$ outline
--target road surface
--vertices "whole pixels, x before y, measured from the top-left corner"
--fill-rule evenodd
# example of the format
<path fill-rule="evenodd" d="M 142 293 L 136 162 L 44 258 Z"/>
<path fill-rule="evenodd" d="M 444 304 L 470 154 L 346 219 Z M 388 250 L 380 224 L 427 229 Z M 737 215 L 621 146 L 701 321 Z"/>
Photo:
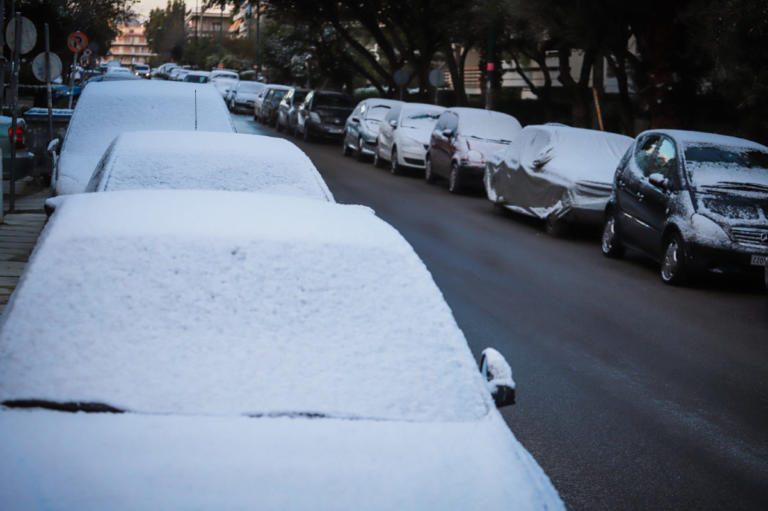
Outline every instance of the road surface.
<path fill-rule="evenodd" d="M 690 288 L 676 288 L 661 284 L 656 265 L 640 256 L 630 254 L 623 260 L 608 260 L 600 254 L 598 234 L 587 229 L 561 239 L 547 236 L 538 222 L 496 209 L 481 196 L 452 196 L 443 185 L 429 185 L 419 177 L 394 177 L 385 170 L 343 156 L 336 143 L 308 143 L 292 139 L 310 156 L 339 202 L 367 204 L 405 236 L 426 264 L 449 303 L 476 357 L 486 345 L 499 349 L 512 365 L 518 386 L 518 405 L 502 410 L 511 430 L 544 468 L 570 509 L 768 509 L 768 296 L 759 282 L 712 275 Z M 233 116 L 239 132 L 283 136 L 242 116 Z"/>

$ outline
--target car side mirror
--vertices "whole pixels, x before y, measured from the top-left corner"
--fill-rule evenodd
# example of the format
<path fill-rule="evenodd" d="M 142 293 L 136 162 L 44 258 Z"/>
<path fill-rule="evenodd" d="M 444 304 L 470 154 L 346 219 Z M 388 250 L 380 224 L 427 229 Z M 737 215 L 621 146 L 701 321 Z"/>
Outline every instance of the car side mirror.
<path fill-rule="evenodd" d="M 351 121 L 355 123 L 359 123 L 360 121 L 361 120 L 357 117 L 353 117 L 352 116 Z"/>
<path fill-rule="evenodd" d="M 482 353 L 480 364 L 480 369 L 482 376 L 485 381 L 497 407 L 500 408 L 506 406 L 515 404 L 516 389 L 516 385 L 514 381 L 511 368 L 501 353 L 492 348 L 486 348 Z"/>
<path fill-rule="evenodd" d="M 389 121 L 389 125 L 394 129 L 396 129 L 398 125 L 396 120 L 393 119 Z"/>
<path fill-rule="evenodd" d="M 49 143 L 47 147 L 47 152 L 52 155 L 59 152 L 58 151 L 60 143 L 60 139 L 58 138 L 53 138 Z"/>
<path fill-rule="evenodd" d="M 447 138 L 451 138 L 453 135 L 453 130 L 448 128 L 447 128 L 442 131 L 442 135 Z"/>
<path fill-rule="evenodd" d="M 653 173 L 648 176 L 648 181 L 653 185 L 660 189 L 664 190 L 664 191 L 668 190 L 669 186 L 669 180 L 660 173 Z"/>

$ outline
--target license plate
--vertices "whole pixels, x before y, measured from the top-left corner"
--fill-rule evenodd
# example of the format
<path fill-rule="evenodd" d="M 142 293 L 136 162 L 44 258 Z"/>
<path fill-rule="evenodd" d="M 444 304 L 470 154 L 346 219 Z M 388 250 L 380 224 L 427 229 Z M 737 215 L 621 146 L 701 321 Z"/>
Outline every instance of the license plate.
<path fill-rule="evenodd" d="M 751 265 L 756 266 L 765 266 L 768 259 L 768 256 L 762 255 L 752 255 L 751 258 Z"/>
<path fill-rule="evenodd" d="M 342 132 L 342 129 L 340 128 L 330 128 L 329 127 L 328 132 L 334 134 L 338 134 Z"/>

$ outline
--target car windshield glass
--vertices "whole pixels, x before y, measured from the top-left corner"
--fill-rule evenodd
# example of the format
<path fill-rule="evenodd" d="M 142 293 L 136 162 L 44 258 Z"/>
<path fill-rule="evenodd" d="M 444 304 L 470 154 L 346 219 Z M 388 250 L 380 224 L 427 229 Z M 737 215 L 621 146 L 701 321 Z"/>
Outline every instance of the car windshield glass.
<path fill-rule="evenodd" d="M 516 133 L 520 130 L 518 122 L 513 117 L 502 114 L 495 114 L 492 112 L 481 112 L 478 114 L 463 114 L 460 123 L 460 132 L 464 135 L 471 138 L 509 143 Z"/>
<path fill-rule="evenodd" d="M 728 188 L 738 188 L 747 185 L 756 185 L 760 187 L 768 187 L 768 152 L 754 148 L 719 146 L 707 144 L 688 144 L 684 151 L 688 176 L 692 185 L 696 187 L 709 186 Z"/>
<path fill-rule="evenodd" d="M 401 125 L 404 127 L 411 127 L 415 128 L 422 127 L 431 127 L 437 120 L 440 116 L 442 112 L 415 111 L 406 114 L 403 118 Z"/>
<path fill-rule="evenodd" d="M 314 104 L 316 107 L 333 108 L 350 108 L 354 106 L 351 99 L 346 96 L 335 94 L 317 94 L 315 97 Z"/>
<path fill-rule="evenodd" d="M 390 106 L 380 105 L 376 105 L 371 108 L 367 111 L 365 116 L 366 120 L 373 121 L 382 121 L 386 116 L 390 109 Z"/>
<path fill-rule="evenodd" d="M 285 96 L 288 91 L 286 90 L 275 90 L 272 95 L 272 99 L 278 101 Z"/>
<path fill-rule="evenodd" d="M 187 75 L 184 79 L 185 82 L 200 83 L 207 83 L 208 81 L 208 77 L 204 75 Z"/>

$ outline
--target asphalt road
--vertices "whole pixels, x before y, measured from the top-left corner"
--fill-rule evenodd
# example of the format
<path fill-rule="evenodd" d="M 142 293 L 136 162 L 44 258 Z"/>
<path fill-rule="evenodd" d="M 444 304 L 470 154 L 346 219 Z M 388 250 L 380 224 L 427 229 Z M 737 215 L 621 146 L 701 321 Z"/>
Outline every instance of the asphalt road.
<path fill-rule="evenodd" d="M 676 288 L 661 284 L 655 264 L 633 253 L 620 261 L 601 256 L 598 233 L 586 229 L 560 239 L 547 236 L 540 223 L 496 209 L 482 196 L 452 196 L 443 185 L 429 185 L 419 177 L 394 177 L 385 170 L 342 156 L 339 144 L 295 141 L 315 163 L 339 202 L 367 204 L 403 234 L 423 259 L 449 303 L 476 357 L 486 345 L 499 349 L 512 365 L 518 386 L 518 404 L 502 411 L 512 431 L 544 468 L 570 509 L 768 509 L 768 295 L 758 281 L 718 276 L 707 277 L 692 287 Z M 270 128 L 263 128 L 244 116 L 234 116 L 238 131 L 281 136 Z"/>

